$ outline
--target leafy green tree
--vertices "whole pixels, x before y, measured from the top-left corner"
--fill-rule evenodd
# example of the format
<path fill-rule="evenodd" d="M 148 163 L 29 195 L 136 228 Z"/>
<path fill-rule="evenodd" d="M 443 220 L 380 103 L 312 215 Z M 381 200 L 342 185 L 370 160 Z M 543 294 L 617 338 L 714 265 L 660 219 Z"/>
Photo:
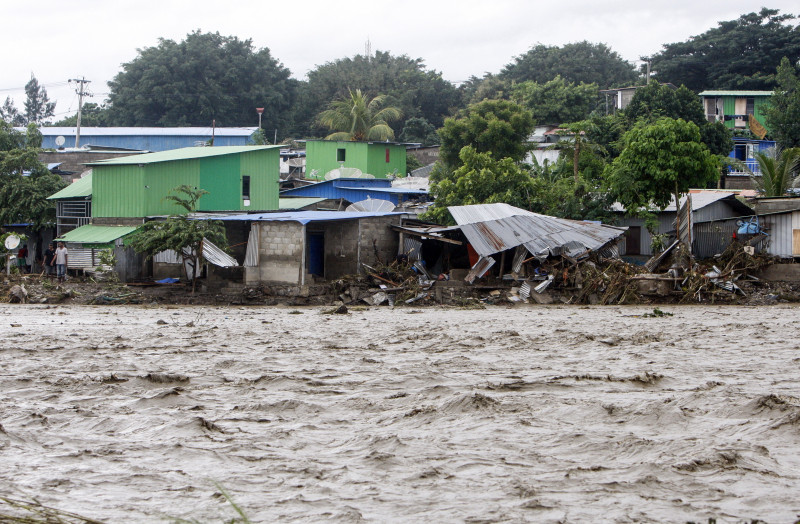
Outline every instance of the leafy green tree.
<path fill-rule="evenodd" d="M 398 107 L 406 119 L 422 117 L 436 127 L 441 126 L 444 118 L 461 105 L 461 93 L 453 84 L 443 79 L 439 72 L 427 70 L 421 58 L 412 59 L 406 55 L 394 56 L 388 52 L 376 51 L 374 56 L 358 55 L 326 63 L 309 72 L 307 82 L 302 83 L 294 116 L 294 133 L 301 135 L 312 135 L 319 130 L 314 127 L 315 117 L 333 101 L 348 97 L 351 89 L 361 88 L 364 93 L 384 93 L 387 97 L 387 104 Z M 406 122 L 400 119 L 395 130 L 401 130 Z"/>
<path fill-rule="evenodd" d="M 257 121 L 256 107 L 265 107 L 263 118 L 266 126 L 285 132 L 289 122 L 288 114 L 295 100 L 297 81 L 290 78 L 290 71 L 271 56 L 269 49 L 254 49 L 252 41 L 196 31 L 191 33 L 181 42 L 161 38 L 157 46 L 140 49 L 135 59 L 122 65 L 122 69 L 109 84 L 109 124 L 123 126 L 185 126 L 196 125 L 209 126 L 214 118 L 218 126 L 240 126 L 251 125 Z"/>
<path fill-rule="evenodd" d="M 106 127 L 110 125 L 109 120 L 109 108 L 104 104 L 100 105 L 88 102 L 83 105 L 81 116 L 81 125 L 87 127 Z M 62 119 L 52 124 L 52 126 L 61 127 L 73 127 L 77 125 L 77 112 L 76 114 Z"/>
<path fill-rule="evenodd" d="M 407 153 L 406 158 L 406 169 L 409 173 L 419 168 L 423 167 L 422 163 L 417 159 L 417 157 L 410 153 Z"/>
<path fill-rule="evenodd" d="M 467 105 L 478 103 L 484 100 L 494 100 L 509 99 L 512 88 L 512 81 L 490 73 L 486 73 L 483 78 L 472 76 L 466 81 L 459 86 L 462 96 L 463 103 Z"/>
<path fill-rule="evenodd" d="M 734 147 L 731 131 L 720 122 L 711 123 L 707 121 L 701 100 L 697 95 L 684 86 L 674 89 L 667 85 L 662 85 L 655 81 L 651 81 L 648 85 L 637 89 L 632 99 L 623 112 L 628 121 L 629 129 L 637 122 L 642 120 L 652 122 L 662 117 L 668 117 L 674 119 L 682 119 L 698 126 L 701 134 L 701 140 L 713 154 L 727 156 Z"/>
<path fill-rule="evenodd" d="M 796 70 L 788 58 L 783 57 L 777 69 L 777 84 L 766 110 L 766 122 L 780 147 L 786 149 L 800 146 L 800 79 Z"/>
<path fill-rule="evenodd" d="M 407 120 L 400 135 L 400 140 L 404 142 L 416 143 L 420 143 L 424 145 L 433 145 L 439 143 L 439 138 L 435 127 L 422 117 L 415 117 Z"/>
<path fill-rule="evenodd" d="M 500 74 L 501 78 L 517 82 L 532 81 L 543 84 L 559 76 L 568 82 L 582 82 L 588 84 L 595 84 L 603 88 L 630 85 L 637 81 L 638 75 L 632 64 L 626 61 L 604 44 L 600 43 L 596 44 L 587 41 L 565 44 L 563 47 L 538 44 L 522 55 L 515 58 L 511 64 L 506 65 Z"/>
<path fill-rule="evenodd" d="M 624 147 L 620 155 L 606 169 L 605 173 L 610 190 L 631 213 L 654 205 L 661 209 L 665 208 L 673 198 L 678 202 L 680 194 L 685 193 L 691 188 L 702 188 L 719 178 L 718 159 L 701 143 L 699 129 L 694 123 L 663 117 L 650 124 L 642 122 L 626 133 L 623 138 Z"/>
<path fill-rule="evenodd" d="M 777 9 L 762 8 L 760 12 L 745 14 L 734 20 L 718 22 L 718 26 L 682 42 L 665 44 L 662 50 L 652 57 L 652 67 L 659 81 L 686 85 L 692 92 L 707 89 L 772 89 L 775 81 L 773 73 L 783 57 L 788 56 L 793 63 L 800 59 L 800 32 L 797 27 L 787 23 L 796 17 L 788 14 L 781 15 Z"/>
<path fill-rule="evenodd" d="M 8 122 L 0 121 L 0 224 L 21 223 L 29 223 L 32 230 L 37 231 L 55 223 L 55 204 L 46 198 L 67 186 L 60 177 L 51 173 L 38 159 L 42 138 L 41 134 L 33 123 L 29 125 L 26 133 L 17 132 Z"/>
<path fill-rule="evenodd" d="M 402 118 L 402 111 L 395 107 L 385 107 L 387 97 L 383 95 L 378 95 L 370 99 L 367 95 L 363 94 L 359 88 L 354 91 L 349 91 L 349 98 L 332 102 L 330 108 L 319 114 L 318 120 L 321 125 L 334 132 L 326 137 L 327 140 L 349 140 L 354 141 L 377 140 L 384 141 L 394 138 L 394 132 L 388 123 Z"/>
<path fill-rule="evenodd" d="M 460 153 L 460 166 L 452 171 L 444 171 L 434 178 L 429 192 L 436 197 L 431 209 L 423 215 L 424 220 L 432 220 L 441 224 L 452 224 L 453 220 L 447 210 L 448 206 L 467 205 L 489 203 L 505 203 L 522 208 L 528 208 L 533 189 L 533 182 L 528 172 L 510 157 L 495 160 L 491 152 L 480 152 L 470 146 L 465 146 Z"/>
<path fill-rule="evenodd" d="M 794 186 L 800 170 L 800 147 L 785 149 L 771 148 L 765 152 L 758 152 L 754 154 L 759 167 L 760 174 L 755 174 L 744 162 L 738 161 L 731 162 L 736 167 L 748 173 L 755 188 L 764 197 L 776 197 L 785 196 L 788 190 Z"/>
<path fill-rule="evenodd" d="M 512 99 L 530 111 L 535 122 L 539 124 L 558 124 L 575 122 L 585 120 L 595 108 L 598 100 L 599 92 L 596 84 L 577 83 L 564 80 L 561 76 L 557 76 L 553 79 L 542 84 L 532 81 L 528 81 L 517 84 L 512 88 Z"/>
<path fill-rule="evenodd" d="M 31 79 L 25 86 L 26 99 L 24 105 L 25 110 L 24 115 L 25 124 L 35 123 L 39 125 L 54 115 L 55 102 L 50 102 L 45 88 L 39 85 L 38 80 L 31 74 Z"/>
<path fill-rule="evenodd" d="M 182 257 L 186 278 L 192 280 L 192 293 L 196 288 L 196 279 L 191 277 L 186 266 L 198 269 L 203 259 L 202 242 L 204 238 L 222 248 L 228 244 L 223 223 L 217 220 L 190 220 L 187 214 L 196 210 L 198 200 L 208 192 L 201 189 L 195 189 L 186 184 L 172 189 L 175 194 L 164 197 L 174 202 L 185 210 L 185 214 L 173 215 L 162 221 L 151 221 L 146 223 L 131 236 L 130 245 L 137 253 L 143 253 L 150 259 L 156 254 L 166 250 L 173 250 Z"/>
<path fill-rule="evenodd" d="M 13 101 L 10 97 L 6 97 L 3 105 L 0 109 L 0 120 L 1 120 L 14 126 L 21 126 L 25 124 L 24 116 L 20 114 Z"/>
<path fill-rule="evenodd" d="M 460 112 L 457 118 L 448 118 L 439 133 L 441 142 L 440 159 L 452 168 L 459 167 L 461 150 L 466 146 L 470 146 L 477 152 L 482 153 L 491 152 L 494 158 L 499 159 L 509 158 L 515 162 L 522 161 L 529 149 L 527 140 L 535 125 L 531 113 L 514 102 L 498 100 L 488 100 L 472 105 Z"/>

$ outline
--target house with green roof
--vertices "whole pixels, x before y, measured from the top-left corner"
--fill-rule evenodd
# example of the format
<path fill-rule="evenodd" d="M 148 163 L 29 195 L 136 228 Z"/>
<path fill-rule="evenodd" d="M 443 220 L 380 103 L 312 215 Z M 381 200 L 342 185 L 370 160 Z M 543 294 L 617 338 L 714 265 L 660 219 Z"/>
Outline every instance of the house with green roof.
<path fill-rule="evenodd" d="M 96 268 L 99 250 L 113 248 L 125 267 L 118 262 L 117 272 L 132 278 L 140 277 L 141 261 L 125 245 L 125 238 L 131 234 L 149 217 L 181 213 L 186 211 L 170 200 L 165 199 L 175 187 L 186 185 L 209 192 L 198 200 L 198 212 L 241 211 L 266 211 L 279 209 L 279 146 L 226 146 L 222 147 L 193 147 L 98 161 L 86 164 L 92 169 L 91 173 L 50 197 L 57 204 L 58 226 L 58 240 L 65 241 L 70 252 L 69 268 L 84 269 Z"/>

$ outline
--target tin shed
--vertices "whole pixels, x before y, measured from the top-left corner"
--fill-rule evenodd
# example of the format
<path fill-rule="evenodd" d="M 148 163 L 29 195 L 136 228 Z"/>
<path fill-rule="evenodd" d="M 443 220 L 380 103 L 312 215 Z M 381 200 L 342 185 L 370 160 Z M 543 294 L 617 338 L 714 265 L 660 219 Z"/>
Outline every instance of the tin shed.
<path fill-rule="evenodd" d="M 406 176 L 406 148 L 404 144 L 387 142 L 361 142 L 317 140 L 308 140 L 306 144 L 306 177 L 321 180 L 327 172 L 341 167 L 356 168 L 365 173 L 370 174 L 378 178 L 384 178 L 392 174 Z"/>
<path fill-rule="evenodd" d="M 279 146 L 229 146 L 225 147 L 193 147 L 114 159 L 89 164 L 93 169 L 92 194 L 92 217 L 141 217 L 170 214 L 182 211 L 175 203 L 164 199 L 174 187 L 185 185 L 208 191 L 198 202 L 198 211 L 278 210 Z"/>

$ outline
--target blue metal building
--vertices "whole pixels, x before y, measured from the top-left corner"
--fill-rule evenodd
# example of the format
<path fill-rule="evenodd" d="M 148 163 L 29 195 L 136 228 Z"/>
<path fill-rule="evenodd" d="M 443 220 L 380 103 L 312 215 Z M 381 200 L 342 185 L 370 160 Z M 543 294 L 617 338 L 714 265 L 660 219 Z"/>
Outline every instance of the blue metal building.
<path fill-rule="evenodd" d="M 97 147 L 114 148 L 156 152 L 207 144 L 214 136 L 214 146 L 241 146 L 253 144 L 250 138 L 258 127 L 224 128 L 194 127 L 81 127 L 79 146 L 91 145 Z M 43 138 L 42 147 L 46 149 L 71 148 L 75 146 L 76 127 L 40 127 Z M 58 137 L 64 137 L 63 144 L 57 144 Z"/>
<path fill-rule="evenodd" d="M 392 187 L 390 179 L 339 178 L 312 184 L 307 186 L 284 190 L 280 193 L 280 197 L 318 197 L 330 199 L 338 199 L 342 198 L 351 202 L 356 202 L 370 198 L 391 201 L 396 207 L 404 202 L 417 199 L 427 200 L 428 193 L 426 190 Z"/>

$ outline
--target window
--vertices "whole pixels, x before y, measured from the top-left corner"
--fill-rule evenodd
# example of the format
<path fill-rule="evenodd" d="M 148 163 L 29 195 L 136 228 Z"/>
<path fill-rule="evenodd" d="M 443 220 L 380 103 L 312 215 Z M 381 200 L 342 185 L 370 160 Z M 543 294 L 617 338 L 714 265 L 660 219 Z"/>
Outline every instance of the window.
<path fill-rule="evenodd" d="M 387 148 L 385 150 L 385 162 L 388 163 L 390 162 L 390 150 L 391 149 Z"/>
<path fill-rule="evenodd" d="M 242 179 L 242 198 L 246 200 L 250 200 L 250 176 L 243 176 Z"/>
<path fill-rule="evenodd" d="M 745 114 L 749 115 L 753 115 L 754 113 L 754 105 L 755 107 L 754 98 L 749 96 L 746 100 L 746 109 Z"/>
<path fill-rule="evenodd" d="M 346 151 L 344 148 L 340 148 L 338 149 L 337 150 L 337 162 L 345 162 L 346 158 Z"/>

